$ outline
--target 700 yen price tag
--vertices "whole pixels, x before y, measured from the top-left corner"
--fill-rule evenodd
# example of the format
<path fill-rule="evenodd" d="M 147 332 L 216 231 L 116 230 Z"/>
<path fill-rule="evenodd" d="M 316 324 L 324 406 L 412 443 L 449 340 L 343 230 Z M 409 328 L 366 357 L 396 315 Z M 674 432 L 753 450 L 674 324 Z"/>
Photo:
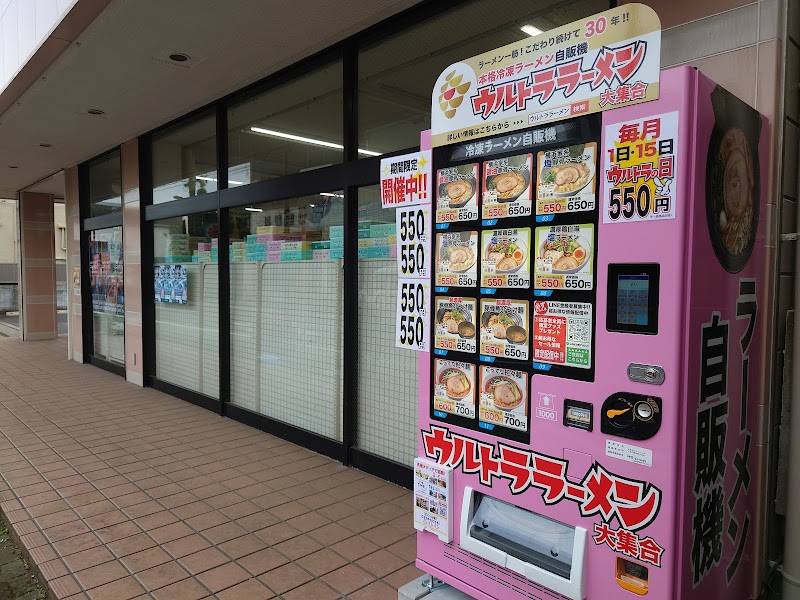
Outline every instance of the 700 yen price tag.
<path fill-rule="evenodd" d="M 416 206 L 396 210 L 398 277 L 404 278 L 429 278 L 432 267 L 430 258 L 431 248 L 430 242 L 431 236 L 431 211 L 429 206 Z"/>
<path fill-rule="evenodd" d="M 400 278 L 398 282 L 397 307 L 396 314 L 396 347 L 420 351 L 427 351 L 429 342 L 428 323 L 428 309 L 430 286 L 428 282 L 415 279 L 406 279 Z"/>

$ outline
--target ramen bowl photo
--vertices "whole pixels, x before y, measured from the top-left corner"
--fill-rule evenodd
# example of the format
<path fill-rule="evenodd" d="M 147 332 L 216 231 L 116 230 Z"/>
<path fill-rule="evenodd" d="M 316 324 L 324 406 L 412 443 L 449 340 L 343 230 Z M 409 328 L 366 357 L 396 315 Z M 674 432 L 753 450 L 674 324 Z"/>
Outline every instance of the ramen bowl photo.
<path fill-rule="evenodd" d="M 448 334 L 456 335 L 461 333 L 461 324 L 468 323 L 471 325 L 470 321 L 472 317 L 471 313 L 462 304 L 457 307 L 449 308 L 440 308 L 436 314 L 437 324 L 446 328 Z M 461 337 L 466 337 L 462 335 Z"/>
<path fill-rule="evenodd" d="M 496 196 L 497 202 L 511 202 L 515 200 L 524 193 L 529 186 L 530 182 L 530 172 L 526 169 L 521 171 L 510 171 L 488 177 L 486 181 L 486 187 L 487 191 L 496 191 Z"/>
<path fill-rule="evenodd" d="M 470 202 L 475 196 L 477 185 L 476 180 L 470 176 L 470 177 L 459 179 L 443 184 L 439 185 L 439 198 L 447 198 L 449 208 L 461 208 Z"/>
<path fill-rule="evenodd" d="M 504 410 L 509 411 L 519 407 L 523 401 L 523 394 L 516 382 L 510 378 L 502 376 L 494 376 L 489 379 L 485 385 L 484 391 L 493 395 L 493 403 L 495 407 Z"/>
<path fill-rule="evenodd" d="M 521 318 L 516 314 L 511 314 L 503 312 L 499 313 L 494 313 L 484 312 L 481 318 L 482 326 L 494 339 L 503 340 L 507 339 L 508 330 L 516 327 L 525 331 L 521 326 Z"/>
<path fill-rule="evenodd" d="M 449 271 L 457 273 L 462 273 L 467 271 L 475 264 L 477 257 L 475 251 L 470 246 L 447 246 L 442 249 L 442 258 L 450 263 Z"/>
<path fill-rule="evenodd" d="M 594 176 L 594 170 L 592 162 L 572 162 L 560 165 L 544 168 L 539 176 L 542 183 L 553 186 L 552 196 L 556 197 L 568 197 L 573 196 L 581 192 L 584 188 L 590 184 Z"/>
<path fill-rule="evenodd" d="M 439 383 L 445 386 L 446 395 L 453 400 L 461 400 L 468 396 L 472 391 L 472 387 L 469 379 L 465 373 L 459 369 L 451 367 L 447 367 L 441 374 L 439 378 Z"/>
<path fill-rule="evenodd" d="M 550 261 L 552 273 L 557 274 L 574 274 L 580 272 L 590 262 L 591 252 L 591 244 L 582 236 L 576 236 L 569 239 L 558 239 L 551 241 L 546 240 L 540 245 L 538 258 Z"/>
<path fill-rule="evenodd" d="M 518 239 L 511 240 L 507 238 L 493 238 L 486 248 L 485 253 L 485 261 L 494 263 L 495 272 L 505 274 L 515 273 L 526 264 L 527 260 L 528 249 L 525 243 Z"/>

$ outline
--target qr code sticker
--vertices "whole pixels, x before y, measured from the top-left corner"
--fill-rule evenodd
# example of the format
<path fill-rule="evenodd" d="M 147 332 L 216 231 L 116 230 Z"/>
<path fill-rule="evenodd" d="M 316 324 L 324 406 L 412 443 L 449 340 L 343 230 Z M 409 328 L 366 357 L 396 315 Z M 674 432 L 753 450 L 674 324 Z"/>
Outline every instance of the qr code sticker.
<path fill-rule="evenodd" d="M 567 337 L 569 341 L 581 343 L 589 343 L 591 334 L 590 331 L 590 321 L 586 319 L 568 318 L 568 333 Z"/>

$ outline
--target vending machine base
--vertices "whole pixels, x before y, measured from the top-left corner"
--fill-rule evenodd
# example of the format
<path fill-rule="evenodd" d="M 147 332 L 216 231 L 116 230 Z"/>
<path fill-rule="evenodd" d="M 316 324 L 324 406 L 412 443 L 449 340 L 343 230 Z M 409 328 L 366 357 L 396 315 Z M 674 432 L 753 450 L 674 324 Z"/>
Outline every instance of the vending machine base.
<path fill-rule="evenodd" d="M 401 587 L 398 591 L 398 600 L 471 600 L 471 597 L 463 592 L 444 583 L 438 579 L 428 575 L 424 575 Z M 435 582 L 433 588 L 430 587 L 431 581 Z"/>

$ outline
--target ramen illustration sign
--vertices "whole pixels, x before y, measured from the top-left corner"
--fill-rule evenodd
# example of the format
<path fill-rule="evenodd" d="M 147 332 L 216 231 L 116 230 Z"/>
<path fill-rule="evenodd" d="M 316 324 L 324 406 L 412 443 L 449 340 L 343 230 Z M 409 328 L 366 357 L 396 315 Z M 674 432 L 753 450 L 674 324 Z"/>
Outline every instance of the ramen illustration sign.
<path fill-rule="evenodd" d="M 603 173 L 604 223 L 619 223 L 663 219 L 674 219 L 676 214 L 676 173 L 678 161 L 678 112 L 673 112 L 605 126 L 604 131 L 606 151 L 603 160 Z"/>
<path fill-rule="evenodd" d="M 657 13 L 643 4 L 626 4 L 586 19 L 566 25 L 451 65 L 444 70 L 435 84 L 432 96 L 432 143 L 434 147 L 527 128 L 531 126 L 657 99 L 659 94 L 661 27 Z"/>

